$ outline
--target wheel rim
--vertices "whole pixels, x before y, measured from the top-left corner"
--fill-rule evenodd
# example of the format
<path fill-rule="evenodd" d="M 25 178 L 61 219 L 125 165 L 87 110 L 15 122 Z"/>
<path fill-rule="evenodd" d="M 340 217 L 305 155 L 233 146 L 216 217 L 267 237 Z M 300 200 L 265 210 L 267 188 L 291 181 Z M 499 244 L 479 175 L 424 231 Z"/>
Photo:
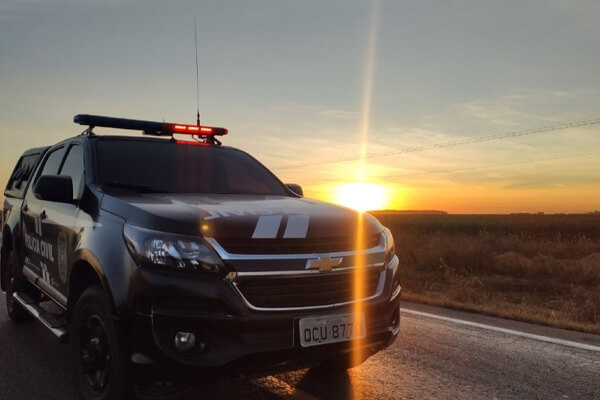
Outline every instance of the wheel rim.
<path fill-rule="evenodd" d="M 110 349 L 105 326 L 101 318 L 96 315 L 90 315 L 82 326 L 80 338 L 80 357 L 84 375 L 90 388 L 99 393 L 103 392 L 107 385 L 110 371 Z"/>

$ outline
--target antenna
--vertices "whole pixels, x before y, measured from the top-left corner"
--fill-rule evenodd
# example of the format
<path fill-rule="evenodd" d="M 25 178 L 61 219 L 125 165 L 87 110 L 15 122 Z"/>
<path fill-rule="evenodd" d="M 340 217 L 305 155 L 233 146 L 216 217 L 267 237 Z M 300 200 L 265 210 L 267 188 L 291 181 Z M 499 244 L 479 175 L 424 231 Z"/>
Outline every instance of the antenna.
<path fill-rule="evenodd" d="M 195 45 L 196 69 L 196 89 L 197 111 L 197 126 L 200 126 L 199 99 L 199 85 L 198 52 L 197 30 L 197 25 L 196 16 L 194 19 Z"/>

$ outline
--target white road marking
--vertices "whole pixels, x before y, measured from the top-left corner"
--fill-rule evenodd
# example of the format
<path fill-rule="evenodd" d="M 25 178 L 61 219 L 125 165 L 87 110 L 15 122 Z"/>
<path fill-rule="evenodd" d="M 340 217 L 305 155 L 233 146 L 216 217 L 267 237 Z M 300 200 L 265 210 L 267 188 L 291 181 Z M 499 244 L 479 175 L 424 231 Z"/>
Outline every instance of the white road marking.
<path fill-rule="evenodd" d="M 409 309 L 401 308 L 401 312 L 405 314 L 420 316 L 439 320 L 443 321 L 477 328 L 526 338 L 544 342 L 556 344 L 575 348 L 598 352 L 600 352 L 600 346 L 591 345 L 577 342 L 528 333 L 511 329 L 503 328 L 485 324 L 479 323 L 448 317 L 438 315 Z"/>
<path fill-rule="evenodd" d="M 306 237 L 309 224 L 309 215 L 291 215 L 288 216 L 286 228 L 284 233 L 283 238 L 304 238 Z"/>
<path fill-rule="evenodd" d="M 270 215 L 268 216 L 260 216 L 252 236 L 253 239 L 272 239 L 276 238 L 280 225 L 282 217 L 281 215 Z"/>

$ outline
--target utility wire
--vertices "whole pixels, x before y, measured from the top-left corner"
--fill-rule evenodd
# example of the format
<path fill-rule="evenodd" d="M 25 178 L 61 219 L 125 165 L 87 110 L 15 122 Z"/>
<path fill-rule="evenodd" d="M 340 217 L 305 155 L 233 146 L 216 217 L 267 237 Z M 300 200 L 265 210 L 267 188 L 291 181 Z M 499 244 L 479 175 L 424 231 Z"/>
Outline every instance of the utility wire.
<path fill-rule="evenodd" d="M 595 156 L 599 156 L 599 153 L 589 152 L 584 153 L 579 153 L 563 155 L 557 155 L 550 157 L 517 161 L 512 162 L 492 164 L 488 165 L 472 166 L 459 168 L 445 169 L 427 170 L 416 172 L 408 172 L 403 174 L 381 175 L 367 176 L 368 179 L 383 180 L 395 178 L 402 178 L 419 176 L 438 175 L 450 174 L 460 172 L 493 169 L 519 165 L 540 163 L 548 161 L 586 157 Z M 325 181 L 333 180 L 338 181 L 340 179 L 332 178 L 326 178 Z"/>
<path fill-rule="evenodd" d="M 552 157 L 538 159 L 534 159 L 489 165 L 479 166 L 475 166 L 451 169 L 423 171 L 419 172 L 395 175 L 375 176 L 369 178 L 385 179 L 394 178 L 411 177 L 415 176 L 428 175 L 449 174 L 459 172 L 463 172 L 477 170 L 493 169 L 510 166 L 529 164 L 538 163 L 548 161 L 595 156 L 599 155 L 596 153 L 589 152 L 587 153 L 580 153 L 568 155 L 559 155 Z"/>
<path fill-rule="evenodd" d="M 588 120 L 571 122 L 563 124 L 519 131 L 513 131 L 505 133 L 475 137 L 455 141 L 445 142 L 427 145 L 409 147 L 401 149 L 385 152 L 367 154 L 364 158 L 375 158 L 386 157 L 401 154 L 410 153 L 442 148 L 452 147 L 469 144 L 516 137 L 562 130 L 576 127 L 589 126 L 600 124 L 600 118 Z M 290 165 L 274 168 L 274 170 L 281 170 L 311 166 L 345 162 L 358 160 L 363 158 L 354 156 L 341 158 L 328 161 Z"/>

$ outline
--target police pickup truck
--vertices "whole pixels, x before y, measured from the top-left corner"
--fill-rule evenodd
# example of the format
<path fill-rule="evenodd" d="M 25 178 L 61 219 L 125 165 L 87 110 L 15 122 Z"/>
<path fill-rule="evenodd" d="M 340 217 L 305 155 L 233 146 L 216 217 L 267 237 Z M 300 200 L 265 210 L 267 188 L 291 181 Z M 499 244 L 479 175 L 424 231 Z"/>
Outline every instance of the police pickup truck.
<path fill-rule="evenodd" d="M 15 323 L 35 318 L 62 342 L 68 343 L 73 360 L 75 381 L 83 399 L 128 399 L 138 383 L 149 381 L 190 382 L 216 375 L 262 374 L 314 366 L 323 371 L 352 368 L 395 341 L 400 328 L 400 291 L 398 263 L 392 234 L 372 216 L 303 197 L 299 185 L 286 185 L 248 153 L 221 145 L 217 137 L 228 133 L 222 128 L 86 115 L 76 115 L 74 121 L 88 128 L 81 134 L 52 146 L 27 150 L 19 160 L 6 187 L 3 207 L 0 276 L 9 316 Z M 95 135 L 95 126 L 142 131 L 140 136 Z"/>

